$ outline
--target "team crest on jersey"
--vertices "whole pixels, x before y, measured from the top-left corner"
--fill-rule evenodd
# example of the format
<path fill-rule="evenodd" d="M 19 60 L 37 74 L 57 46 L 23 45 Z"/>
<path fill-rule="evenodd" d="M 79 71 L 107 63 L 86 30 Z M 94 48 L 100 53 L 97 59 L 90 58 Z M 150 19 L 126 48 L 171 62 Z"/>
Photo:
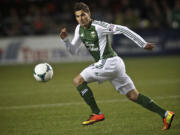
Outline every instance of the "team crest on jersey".
<path fill-rule="evenodd" d="M 81 32 L 80 37 L 84 37 L 84 33 L 82 33 Z"/>
<path fill-rule="evenodd" d="M 109 31 L 113 31 L 114 27 L 114 25 L 112 24 L 110 24 L 109 29 Z"/>
<path fill-rule="evenodd" d="M 96 35 L 95 31 L 92 31 L 91 33 L 91 37 L 94 38 L 96 37 Z"/>

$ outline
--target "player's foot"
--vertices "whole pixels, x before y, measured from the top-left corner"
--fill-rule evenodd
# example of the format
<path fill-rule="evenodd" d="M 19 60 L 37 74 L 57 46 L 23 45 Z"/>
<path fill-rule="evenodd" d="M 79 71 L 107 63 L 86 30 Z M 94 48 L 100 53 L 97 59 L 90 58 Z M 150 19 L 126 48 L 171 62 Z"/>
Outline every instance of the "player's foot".
<path fill-rule="evenodd" d="M 163 121 L 164 125 L 162 129 L 162 130 L 166 130 L 170 128 L 171 126 L 171 124 L 175 115 L 173 112 L 169 111 L 168 112 L 167 116 L 163 118 Z"/>
<path fill-rule="evenodd" d="M 82 125 L 89 125 L 94 123 L 97 122 L 101 121 L 105 119 L 104 116 L 104 114 L 93 114 L 91 115 L 90 115 L 89 119 L 83 122 L 82 121 Z"/>

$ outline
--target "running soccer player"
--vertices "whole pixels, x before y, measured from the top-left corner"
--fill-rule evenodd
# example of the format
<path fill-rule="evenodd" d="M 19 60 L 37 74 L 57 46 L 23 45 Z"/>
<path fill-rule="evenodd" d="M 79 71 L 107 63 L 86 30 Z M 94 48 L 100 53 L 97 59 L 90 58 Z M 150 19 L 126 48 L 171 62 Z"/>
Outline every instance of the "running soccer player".
<path fill-rule="evenodd" d="M 170 129 L 172 121 L 175 115 L 173 112 L 166 110 L 162 108 L 158 105 L 151 99 L 143 94 L 139 93 L 135 87 L 133 82 L 126 72 L 124 63 L 122 59 L 118 56 L 117 56 L 116 52 L 112 49 L 108 39 L 108 35 L 115 34 L 122 34 L 124 35 L 133 41 L 140 47 L 148 50 L 152 50 L 155 45 L 147 42 L 141 37 L 137 34 L 124 26 L 112 24 L 91 19 L 91 14 L 88 6 L 85 3 L 79 2 L 75 4 L 74 10 L 75 16 L 78 24 L 75 30 L 75 34 L 72 42 L 69 41 L 66 28 L 63 28 L 60 33 L 60 37 L 67 48 L 72 54 L 76 53 L 81 43 L 83 43 L 90 53 L 96 62 L 86 68 L 78 75 L 73 79 L 74 84 L 80 94 L 84 100 L 89 106 L 92 111 L 92 114 L 87 121 L 82 122 L 83 125 L 88 125 L 105 119 L 104 114 L 100 110 L 96 103 L 95 99 L 91 90 L 87 83 L 96 82 L 102 83 L 108 79 L 118 92 L 127 96 L 127 98 L 136 103 L 139 104 L 145 108 L 158 114 L 163 118 L 164 125 L 162 130 Z"/>

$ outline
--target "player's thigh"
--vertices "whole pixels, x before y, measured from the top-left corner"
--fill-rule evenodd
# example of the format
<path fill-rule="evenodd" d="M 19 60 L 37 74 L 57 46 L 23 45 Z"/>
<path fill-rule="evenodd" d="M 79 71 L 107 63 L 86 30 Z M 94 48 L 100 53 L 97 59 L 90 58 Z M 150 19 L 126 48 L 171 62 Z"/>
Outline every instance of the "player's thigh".
<path fill-rule="evenodd" d="M 116 73 L 116 64 L 115 66 L 111 63 L 113 62 L 109 62 L 109 58 L 108 60 L 101 60 L 91 65 L 83 70 L 80 74 L 86 82 L 89 82 L 87 83 L 98 81 L 96 82 L 101 83 L 107 80 L 110 80 L 115 77 Z"/>
<path fill-rule="evenodd" d="M 95 68 L 94 66 L 90 67 L 92 66 L 85 68 L 80 74 L 86 82 L 90 83 L 93 82 L 99 82 L 100 83 L 106 80 L 110 79 L 108 75 L 104 76 L 103 74 L 106 74 L 101 70 L 103 69 Z"/>
<path fill-rule="evenodd" d="M 133 82 L 129 76 L 127 75 L 124 62 L 123 61 L 119 56 L 118 58 L 117 69 L 116 73 L 116 77 L 114 78 L 110 81 L 117 91 L 122 94 L 126 94 L 130 91 L 134 89 L 135 89 L 134 83 Z"/>
<path fill-rule="evenodd" d="M 87 67 L 80 73 L 80 77 L 81 75 L 82 77 L 85 81 L 89 83 L 92 82 L 97 81 L 93 78 L 95 78 L 94 71 L 92 71 L 93 69 L 93 65 L 91 65 Z"/>
<path fill-rule="evenodd" d="M 126 95 L 127 93 L 135 89 L 135 86 L 133 82 L 129 76 L 125 73 L 124 74 L 118 77 L 113 79 L 113 80 L 110 81 L 114 87 L 119 93 L 124 94 Z"/>

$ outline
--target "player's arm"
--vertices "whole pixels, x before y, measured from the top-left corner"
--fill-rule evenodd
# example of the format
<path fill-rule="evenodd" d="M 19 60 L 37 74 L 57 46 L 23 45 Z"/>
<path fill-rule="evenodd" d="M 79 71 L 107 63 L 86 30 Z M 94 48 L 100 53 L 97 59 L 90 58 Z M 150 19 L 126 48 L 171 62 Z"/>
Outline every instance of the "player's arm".
<path fill-rule="evenodd" d="M 114 34 L 122 34 L 129 38 L 130 39 L 138 45 L 138 46 L 147 50 L 152 50 L 155 46 L 155 44 L 153 43 L 149 43 L 144 40 L 141 36 L 131 30 L 125 26 L 117 25 L 113 26 L 115 27 L 113 33 Z"/>
<path fill-rule="evenodd" d="M 75 34 L 73 39 L 70 43 L 69 37 L 68 39 L 67 29 L 65 28 L 61 29 L 60 33 L 60 37 L 67 48 L 71 54 L 76 54 L 78 50 L 81 43 L 81 41 L 79 37 L 78 28 L 79 27 L 76 27 Z"/>
<path fill-rule="evenodd" d="M 129 38 L 130 39 L 134 42 L 140 47 L 148 50 L 152 50 L 155 46 L 153 43 L 149 43 L 144 40 L 141 36 L 131 30 L 125 26 L 118 25 L 112 24 L 110 24 L 105 22 L 95 21 L 97 22 L 93 22 L 101 26 L 102 28 L 102 33 L 106 35 L 109 34 L 122 34 Z"/>

